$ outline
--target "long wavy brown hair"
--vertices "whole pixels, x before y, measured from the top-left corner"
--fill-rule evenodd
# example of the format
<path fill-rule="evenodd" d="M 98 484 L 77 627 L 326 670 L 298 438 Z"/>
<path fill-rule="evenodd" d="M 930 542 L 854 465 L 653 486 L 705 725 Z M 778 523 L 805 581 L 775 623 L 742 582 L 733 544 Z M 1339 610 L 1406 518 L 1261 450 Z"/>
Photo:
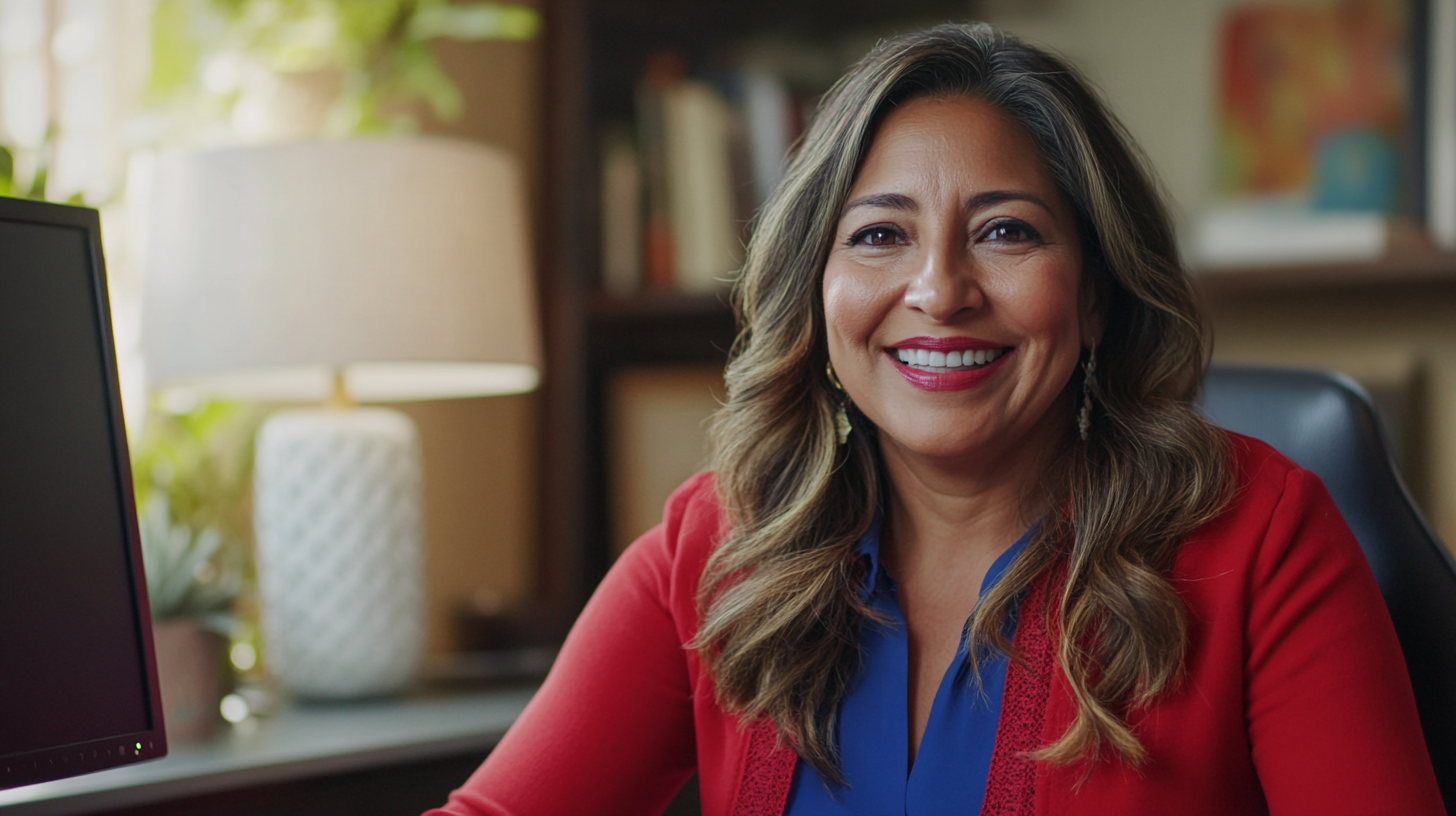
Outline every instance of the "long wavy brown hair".
<path fill-rule="evenodd" d="M 884 502 L 886 489 L 875 428 L 851 410 L 855 430 L 841 447 L 835 433 L 836 395 L 827 379 L 822 276 L 836 225 L 859 166 L 887 110 L 916 97 L 962 95 L 984 100 L 1017 120 L 1033 140 L 1049 174 L 1076 213 L 1084 260 L 1084 284 L 1100 294 L 1107 321 L 1090 387 L 1094 407 L 1089 439 L 1079 442 L 1069 417 L 1065 445 L 1039 498 L 1051 511 L 1003 578 L 979 601 L 966 625 L 974 657 L 994 648 L 1020 659 L 1001 632 L 1027 588 L 1043 572 L 1064 563 L 1067 577 L 1055 611 L 1060 619 L 1058 658 L 1079 708 L 1073 725 L 1037 757 L 1063 764 L 1102 757 L 1107 747 L 1133 765 L 1146 757 L 1126 715 L 1171 688 L 1179 678 L 1187 643 L 1185 606 L 1166 578 L 1182 538 L 1220 512 L 1229 490 L 1226 438 L 1192 409 L 1209 356 L 1209 339 L 1158 186 L 1131 138 L 1075 69 L 1063 60 L 985 24 L 944 25 L 880 43 L 829 91 L 776 192 L 758 215 L 734 294 L 741 330 L 726 374 L 728 399 L 711 424 L 718 495 L 732 525 L 705 568 L 699 600 L 703 619 L 694 646 L 713 677 L 719 704 L 747 719 L 769 716 L 785 739 L 827 779 L 840 780 L 835 729 L 838 706 L 860 664 L 858 630 L 870 612 L 858 596 L 862 580 L 853 549 Z M 1080 368 L 1067 385 L 1066 404 L 1084 386 Z"/>

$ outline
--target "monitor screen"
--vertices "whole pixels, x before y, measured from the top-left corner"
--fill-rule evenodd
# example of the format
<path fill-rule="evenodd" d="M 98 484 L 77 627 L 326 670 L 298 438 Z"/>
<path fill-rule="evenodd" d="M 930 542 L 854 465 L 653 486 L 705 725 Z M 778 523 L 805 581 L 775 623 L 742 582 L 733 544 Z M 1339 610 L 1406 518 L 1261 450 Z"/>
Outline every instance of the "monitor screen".
<path fill-rule="evenodd" d="M 0 198 L 0 789 L 158 757 L 166 753 L 125 436 L 121 414 L 97 215 L 93 210 Z"/>

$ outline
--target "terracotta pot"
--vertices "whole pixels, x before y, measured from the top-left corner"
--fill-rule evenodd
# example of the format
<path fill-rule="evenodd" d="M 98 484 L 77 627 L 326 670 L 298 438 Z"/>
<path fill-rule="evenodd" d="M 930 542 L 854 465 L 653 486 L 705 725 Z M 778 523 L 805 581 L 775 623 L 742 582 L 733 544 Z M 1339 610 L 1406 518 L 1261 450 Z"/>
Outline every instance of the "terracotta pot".
<path fill-rule="evenodd" d="M 222 636 L 188 619 L 154 621 L 153 629 L 165 724 L 169 743 L 201 742 L 215 734 L 222 722 L 219 706 L 226 689 L 226 641 Z"/>

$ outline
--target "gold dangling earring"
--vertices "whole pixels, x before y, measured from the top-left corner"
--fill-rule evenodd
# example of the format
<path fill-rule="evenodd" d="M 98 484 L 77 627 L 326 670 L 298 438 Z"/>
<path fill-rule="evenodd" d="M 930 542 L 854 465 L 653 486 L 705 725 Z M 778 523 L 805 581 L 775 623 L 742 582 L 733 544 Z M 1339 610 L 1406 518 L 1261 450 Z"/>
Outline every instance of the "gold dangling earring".
<path fill-rule="evenodd" d="M 845 445 L 852 428 L 846 409 L 847 398 L 839 399 L 834 419 L 837 441 L 839 445 Z M 832 367 L 832 363 L 826 363 L 826 375 L 833 388 L 844 395 L 844 389 Z"/>
<path fill-rule="evenodd" d="M 1081 441 L 1086 443 L 1091 422 L 1092 393 L 1092 381 L 1096 371 L 1095 350 L 1095 342 L 1090 348 L 1088 358 L 1083 364 L 1083 373 L 1084 377 L 1082 393 L 1082 404 L 1077 417 L 1078 434 Z"/>

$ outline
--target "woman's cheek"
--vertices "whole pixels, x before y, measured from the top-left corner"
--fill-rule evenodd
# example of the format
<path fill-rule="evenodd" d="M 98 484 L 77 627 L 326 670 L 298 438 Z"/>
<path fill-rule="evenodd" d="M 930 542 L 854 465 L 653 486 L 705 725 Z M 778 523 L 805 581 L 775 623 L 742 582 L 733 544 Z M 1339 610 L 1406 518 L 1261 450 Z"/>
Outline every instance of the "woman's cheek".
<path fill-rule="evenodd" d="M 827 329 L 831 336 L 853 343 L 866 341 L 878 324 L 878 316 L 883 312 L 885 295 L 874 283 L 871 275 L 851 264 L 838 263 L 826 267 L 823 289 Z"/>
<path fill-rule="evenodd" d="M 1064 263 L 1047 263 L 1044 258 L 1040 264 L 1028 264 L 1006 274 L 986 276 L 982 285 L 986 300 L 996 304 L 1002 317 L 1017 325 L 1024 334 L 1031 337 L 1058 337 L 1065 333 L 1076 334 L 1081 315 L 1078 285 L 1078 271 Z"/>

